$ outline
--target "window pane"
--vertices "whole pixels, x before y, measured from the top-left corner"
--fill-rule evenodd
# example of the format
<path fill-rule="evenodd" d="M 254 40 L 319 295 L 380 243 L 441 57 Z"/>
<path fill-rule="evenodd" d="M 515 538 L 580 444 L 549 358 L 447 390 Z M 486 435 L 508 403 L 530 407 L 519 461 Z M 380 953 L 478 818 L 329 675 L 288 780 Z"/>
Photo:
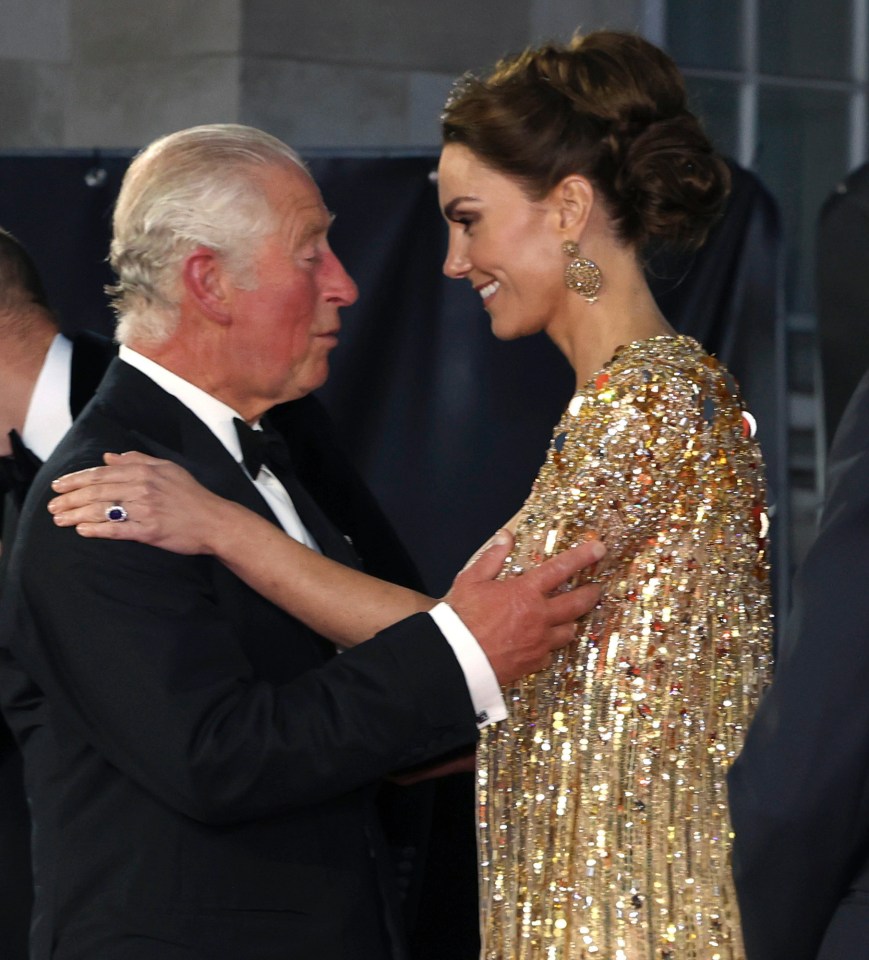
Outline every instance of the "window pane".
<path fill-rule="evenodd" d="M 738 107 L 739 87 L 737 83 L 732 81 L 712 80 L 688 76 L 686 80 L 690 106 L 700 119 L 719 152 L 731 157 L 737 156 L 738 148 Z"/>
<path fill-rule="evenodd" d="M 814 254 L 817 219 L 822 203 L 847 171 L 848 117 L 848 97 L 843 94 L 820 91 L 761 87 L 759 103 L 759 140 L 756 170 L 763 181 L 776 197 L 782 214 L 786 253 L 786 298 L 789 311 L 814 313 Z"/>
<path fill-rule="evenodd" d="M 849 79 L 851 69 L 852 0 L 824 0 L 823 4 L 815 0 L 764 0 L 759 6 L 760 71 L 766 74 L 834 79 Z"/>
<path fill-rule="evenodd" d="M 669 53 L 680 65 L 723 69 L 738 69 L 742 64 L 739 43 L 740 4 L 731 0 L 671 0 L 666 5 L 666 45 Z"/>

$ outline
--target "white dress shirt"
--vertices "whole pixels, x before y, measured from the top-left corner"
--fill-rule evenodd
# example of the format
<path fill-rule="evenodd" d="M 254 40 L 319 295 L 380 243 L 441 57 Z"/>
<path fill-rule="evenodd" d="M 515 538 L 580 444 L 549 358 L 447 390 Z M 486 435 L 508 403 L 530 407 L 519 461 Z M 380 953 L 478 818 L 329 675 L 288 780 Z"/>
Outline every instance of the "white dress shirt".
<path fill-rule="evenodd" d="M 480 645 L 449 605 L 443 602 L 436 605 L 430 614 L 452 648 L 465 677 L 479 727 L 506 718 L 506 708 L 496 676 Z M 182 403 L 208 427 L 223 444 L 245 473 L 240 444 L 234 422 L 235 418 L 244 419 L 239 413 L 221 401 L 141 354 L 123 345 L 119 349 L 119 358 L 137 369 Z M 304 527 L 288 493 L 268 468 L 262 467 L 257 478 L 251 478 L 287 533 L 313 549 L 319 549 L 310 534 Z"/>
<path fill-rule="evenodd" d="M 61 334 L 56 334 L 48 350 L 33 390 L 21 434 L 24 445 L 43 461 L 47 459 L 73 423 L 69 404 L 71 380 L 72 342 Z"/>

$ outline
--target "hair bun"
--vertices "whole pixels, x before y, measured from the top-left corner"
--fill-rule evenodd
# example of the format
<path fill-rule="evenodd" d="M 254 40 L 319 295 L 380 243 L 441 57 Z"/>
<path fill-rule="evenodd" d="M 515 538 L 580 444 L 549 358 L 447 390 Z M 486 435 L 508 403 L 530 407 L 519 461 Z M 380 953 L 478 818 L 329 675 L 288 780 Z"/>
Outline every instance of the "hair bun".
<path fill-rule="evenodd" d="M 623 154 L 613 181 L 613 192 L 626 233 L 642 245 L 657 239 L 679 249 L 693 250 L 701 245 L 709 231 L 721 214 L 729 192 L 730 172 L 725 162 L 714 151 L 710 142 L 693 114 L 684 111 L 675 116 L 657 120 L 645 126 L 639 133 L 626 139 L 616 152 Z"/>

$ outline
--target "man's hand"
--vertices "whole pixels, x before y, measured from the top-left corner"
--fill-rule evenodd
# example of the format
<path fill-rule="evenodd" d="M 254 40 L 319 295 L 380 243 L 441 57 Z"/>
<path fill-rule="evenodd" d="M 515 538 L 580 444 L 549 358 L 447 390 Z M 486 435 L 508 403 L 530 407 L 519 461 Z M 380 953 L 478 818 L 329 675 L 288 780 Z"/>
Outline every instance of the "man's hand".
<path fill-rule="evenodd" d="M 567 592 L 554 592 L 579 571 L 597 562 L 605 553 L 604 545 L 595 539 L 565 551 L 518 576 L 494 581 L 513 547 L 512 534 L 502 529 L 457 577 L 445 598 L 477 640 L 488 658 L 499 682 L 503 684 L 543 668 L 549 664 L 552 652 L 570 642 L 575 637 L 575 621 L 590 611 L 599 600 L 599 588 L 589 583 Z"/>

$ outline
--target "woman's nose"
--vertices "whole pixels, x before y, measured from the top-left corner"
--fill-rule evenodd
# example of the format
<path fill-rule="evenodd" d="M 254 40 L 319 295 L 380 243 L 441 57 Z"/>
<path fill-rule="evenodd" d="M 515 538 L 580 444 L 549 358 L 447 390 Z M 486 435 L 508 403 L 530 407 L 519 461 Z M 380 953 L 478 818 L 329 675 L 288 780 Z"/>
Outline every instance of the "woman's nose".
<path fill-rule="evenodd" d="M 448 278 L 459 279 L 467 275 L 470 268 L 469 260 L 465 254 L 461 244 L 452 238 L 450 238 L 448 249 L 443 265 L 443 272 Z"/>

